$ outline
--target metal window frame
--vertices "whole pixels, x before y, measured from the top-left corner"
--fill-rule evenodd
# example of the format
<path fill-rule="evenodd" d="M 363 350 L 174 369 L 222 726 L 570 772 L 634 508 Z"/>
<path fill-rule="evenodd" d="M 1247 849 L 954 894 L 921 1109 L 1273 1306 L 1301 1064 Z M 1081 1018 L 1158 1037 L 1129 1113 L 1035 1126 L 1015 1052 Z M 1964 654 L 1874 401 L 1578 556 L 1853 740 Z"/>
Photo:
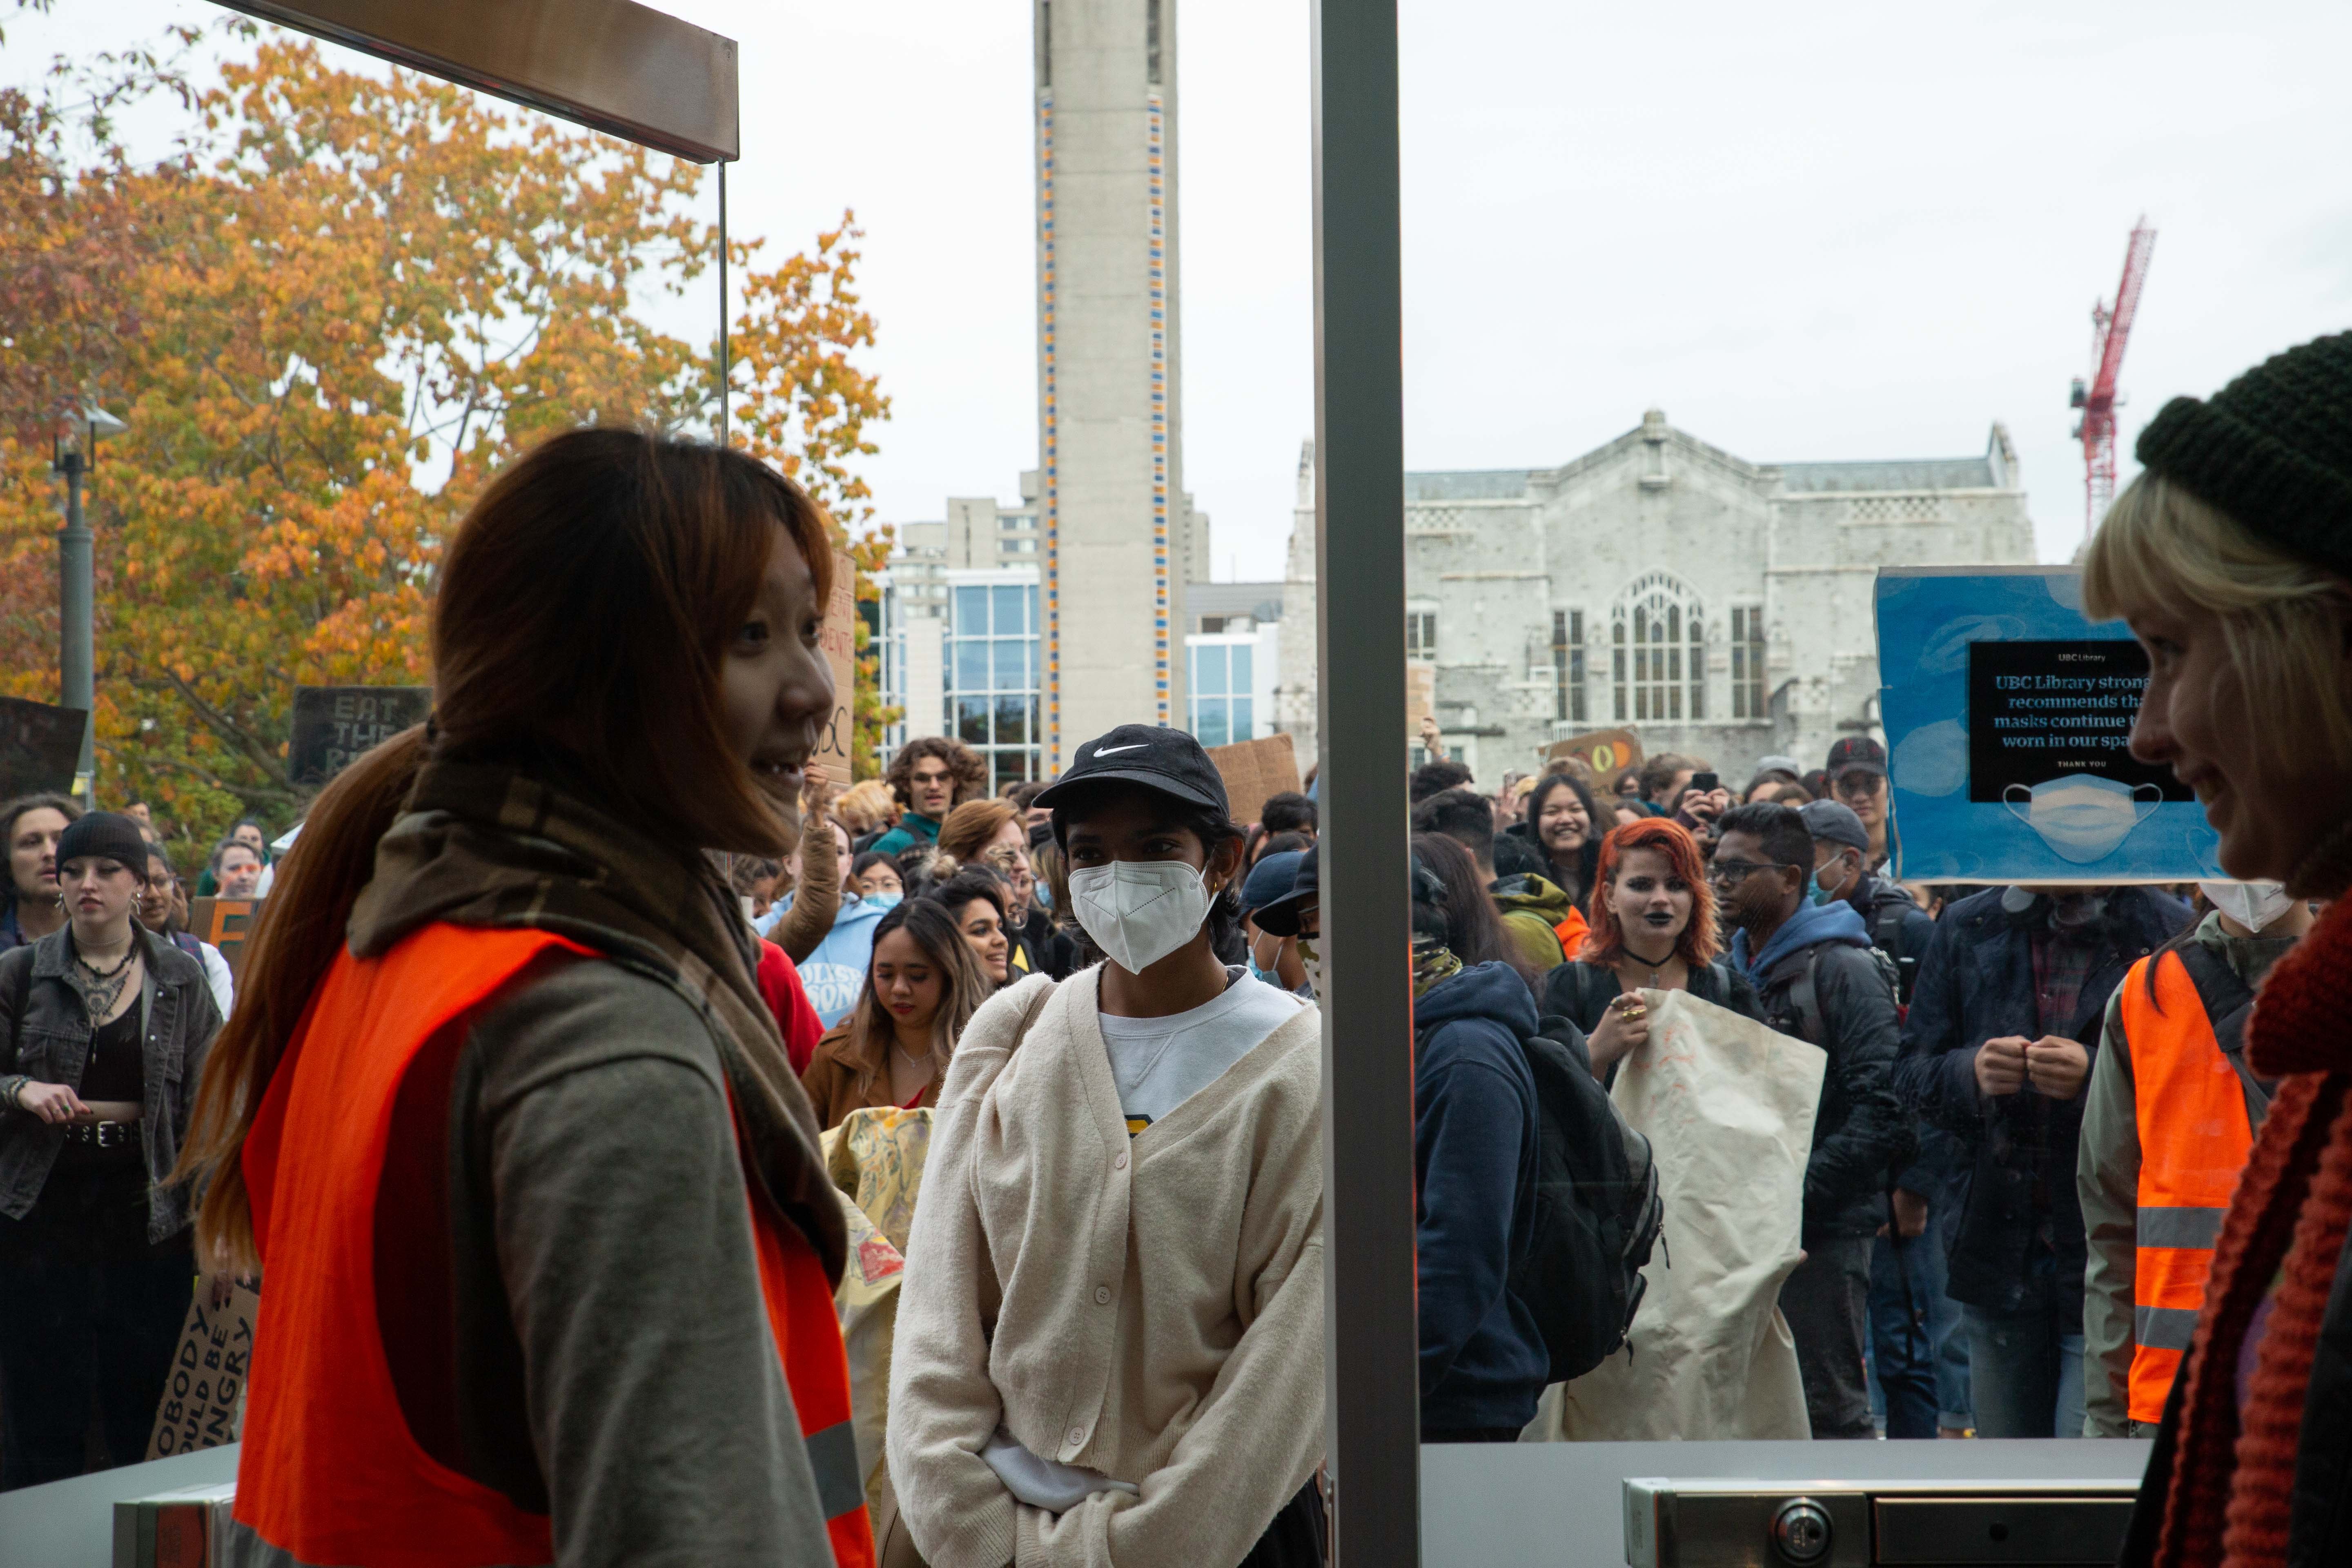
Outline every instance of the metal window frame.
<path fill-rule="evenodd" d="M 1325 842 L 1348 848 L 1322 861 L 1326 1430 L 1334 1561 L 1352 1568 L 1420 1561 L 1420 1465 L 1415 1278 L 1406 777 L 1396 758 L 1406 658 L 1397 8 L 1394 0 L 1317 0 L 1313 14 L 1317 624 L 1320 820 Z"/>

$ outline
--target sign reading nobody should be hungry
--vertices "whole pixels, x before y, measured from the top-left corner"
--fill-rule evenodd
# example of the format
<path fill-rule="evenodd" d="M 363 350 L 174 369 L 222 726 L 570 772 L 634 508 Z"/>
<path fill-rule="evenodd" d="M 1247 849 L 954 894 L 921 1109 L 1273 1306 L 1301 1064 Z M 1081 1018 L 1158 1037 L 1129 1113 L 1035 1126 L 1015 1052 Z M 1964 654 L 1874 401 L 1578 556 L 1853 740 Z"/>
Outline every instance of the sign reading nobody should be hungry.
<path fill-rule="evenodd" d="M 432 704 L 429 687 L 298 687 L 295 691 L 288 767 L 293 783 L 303 787 L 321 787 L 353 761 L 385 740 L 427 720 Z"/>
<path fill-rule="evenodd" d="M 1885 569 L 1876 583 L 1883 717 L 1889 754 L 1893 875 L 1906 880 L 2051 884 L 2170 882 L 2221 879 L 2217 837 L 2194 797 L 2165 766 L 2142 763 L 2129 754 L 2130 734 L 2148 674 L 2145 655 L 2122 622 L 2091 623 L 2082 610 L 2080 572 L 2060 567 Z"/>

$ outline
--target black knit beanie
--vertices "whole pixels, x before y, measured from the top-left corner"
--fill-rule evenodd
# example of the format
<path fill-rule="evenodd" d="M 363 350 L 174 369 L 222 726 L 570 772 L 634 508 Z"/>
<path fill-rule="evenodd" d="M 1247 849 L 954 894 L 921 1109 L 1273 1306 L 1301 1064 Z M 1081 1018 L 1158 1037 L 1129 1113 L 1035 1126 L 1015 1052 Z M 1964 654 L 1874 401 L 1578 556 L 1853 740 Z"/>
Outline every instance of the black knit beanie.
<path fill-rule="evenodd" d="M 143 882 L 148 869 L 148 848 L 134 822 L 126 816 L 106 812 L 92 812 L 77 818 L 62 832 L 57 846 L 54 861 L 60 869 L 71 859 L 94 857 L 110 858 L 135 871 Z"/>
<path fill-rule="evenodd" d="M 2352 576 L 2352 331 L 2317 339 L 2282 353 L 2243 374 L 2209 399 L 2174 398 L 2145 428 L 2135 447 L 2140 462 L 2232 518 L 2266 542 L 2333 572 Z"/>

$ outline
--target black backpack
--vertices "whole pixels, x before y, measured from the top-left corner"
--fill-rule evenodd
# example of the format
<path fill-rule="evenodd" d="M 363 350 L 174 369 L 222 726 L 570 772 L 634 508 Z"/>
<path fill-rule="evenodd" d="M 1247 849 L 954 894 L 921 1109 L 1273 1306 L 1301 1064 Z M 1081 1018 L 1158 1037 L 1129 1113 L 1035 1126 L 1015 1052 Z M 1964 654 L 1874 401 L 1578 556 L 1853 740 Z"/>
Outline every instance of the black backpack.
<path fill-rule="evenodd" d="M 1536 1089 L 1538 1140 L 1532 1241 L 1527 1256 L 1511 1272 L 1508 1286 L 1533 1310 L 1550 1360 L 1548 1382 L 1564 1382 L 1588 1373 L 1622 1343 L 1647 1284 L 1640 1273 L 1660 1236 L 1664 1207 L 1648 1141 L 1627 1125 L 1592 1073 L 1582 1033 L 1566 1017 L 1541 1018 L 1537 1035 L 1522 1043 Z"/>

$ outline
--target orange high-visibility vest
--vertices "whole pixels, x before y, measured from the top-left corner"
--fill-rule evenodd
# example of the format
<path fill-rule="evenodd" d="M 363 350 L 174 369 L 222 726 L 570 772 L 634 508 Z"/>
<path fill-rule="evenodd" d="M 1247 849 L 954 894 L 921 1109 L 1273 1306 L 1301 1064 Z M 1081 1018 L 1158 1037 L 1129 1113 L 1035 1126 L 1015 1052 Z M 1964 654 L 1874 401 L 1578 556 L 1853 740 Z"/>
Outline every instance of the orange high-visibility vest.
<path fill-rule="evenodd" d="M 553 1563 L 551 1520 L 433 1459 L 409 1434 L 377 1321 L 374 1214 L 396 1098 L 410 1065 L 437 1032 L 481 1006 L 541 952 L 591 951 L 544 931 L 491 930 L 436 923 L 413 933 L 377 960 L 341 953 L 314 997 L 259 1108 L 242 1155 L 268 1293 L 253 1356 L 234 1516 L 267 1542 L 305 1563 L 366 1568 L 471 1568 Z M 843 1568 L 871 1568 L 876 1557 L 850 1436 L 848 1373 L 822 1260 L 793 1225 L 775 1214 L 745 1173 L 766 1311 L 813 1464 L 838 1467 L 846 1453 L 851 1504 L 828 1520 L 835 1558 Z M 819 1474 L 821 1497 L 844 1496 L 843 1477 Z"/>
<path fill-rule="evenodd" d="M 1589 923 L 1580 910 L 1571 907 L 1570 913 L 1553 928 L 1562 946 L 1565 961 L 1576 962 L 1589 933 Z"/>
<path fill-rule="evenodd" d="M 2134 1354 L 2129 1378 L 2128 1413 L 2133 1421 L 2157 1423 L 2192 1337 L 2222 1220 L 2252 1147 L 2252 1134 L 2242 1079 L 2221 1047 L 2204 1002 L 2179 954 L 2167 951 L 2137 962 L 2121 984 L 2121 1018 L 2131 1054 L 2141 1161 L 2137 1198 Z M 2148 973 L 2154 964 L 2154 998 L 2149 997 Z"/>

